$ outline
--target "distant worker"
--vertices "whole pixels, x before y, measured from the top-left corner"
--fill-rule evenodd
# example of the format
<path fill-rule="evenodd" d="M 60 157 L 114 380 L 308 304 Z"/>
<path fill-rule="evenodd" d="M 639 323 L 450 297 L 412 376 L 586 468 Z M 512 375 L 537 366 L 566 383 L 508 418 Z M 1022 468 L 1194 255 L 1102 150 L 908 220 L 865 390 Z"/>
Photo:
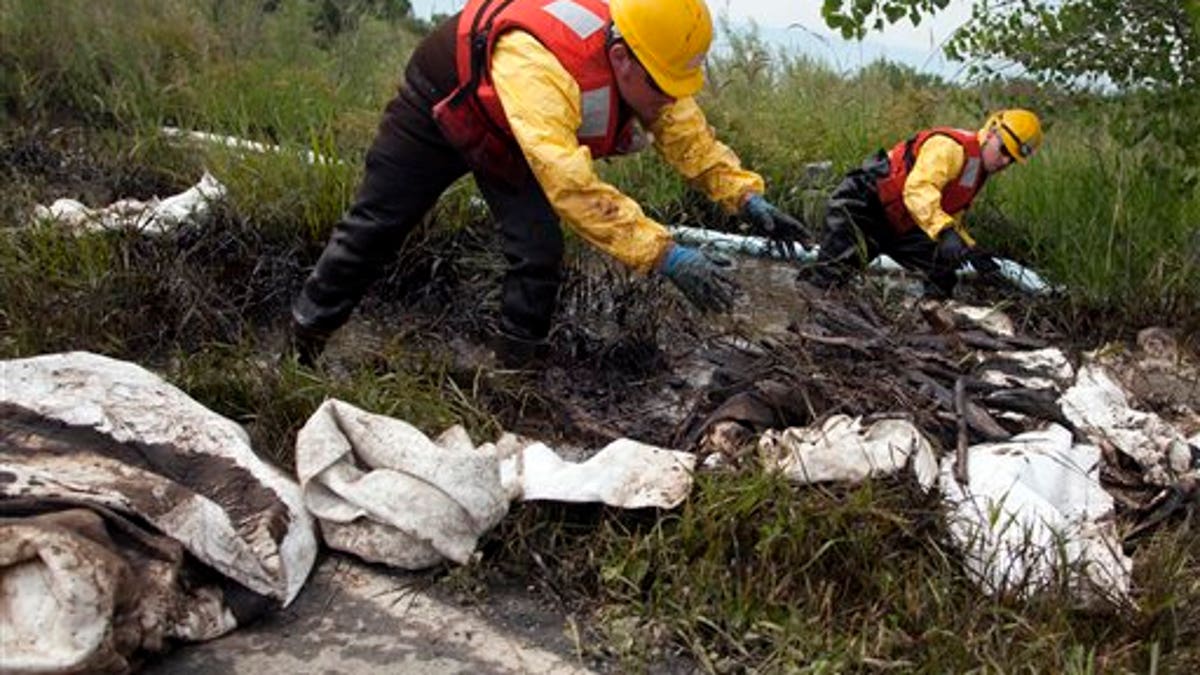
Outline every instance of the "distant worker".
<path fill-rule="evenodd" d="M 559 218 L 584 240 L 640 273 L 663 273 L 700 311 L 728 311 L 737 289 L 717 263 L 698 250 L 674 243 L 666 227 L 646 216 L 638 204 L 596 175 L 592 159 L 637 151 L 645 142 L 638 123 L 653 135 L 654 146 L 671 166 L 730 213 L 740 213 L 756 231 L 782 245 L 799 237 L 800 224 L 765 200 L 763 178 L 741 167 L 736 155 L 716 139 L 693 97 L 703 87 L 703 63 L 712 39 L 712 22 L 704 0 L 470 0 L 462 11 L 439 26 L 414 50 L 398 94 L 386 107 L 355 202 L 336 225 L 331 238 L 292 307 L 294 344 L 303 362 L 313 361 L 329 335 L 345 323 L 365 292 L 442 192 L 469 170 L 499 225 L 502 250 L 508 264 L 502 287 L 497 355 L 506 363 L 517 364 L 544 353 L 560 284 L 564 245 Z"/>
<path fill-rule="evenodd" d="M 1014 161 L 1024 164 L 1039 148 L 1044 137 L 1038 116 L 1028 110 L 1010 109 L 994 113 L 979 131 L 942 127 L 928 129 L 865 160 L 862 167 L 849 172 L 832 194 L 826 210 L 825 230 L 816 265 L 801 276 L 821 287 L 842 285 L 881 253 L 889 256 L 905 267 L 925 273 L 927 294 L 932 297 L 949 298 L 957 282 L 956 270 L 968 261 L 980 274 L 993 274 L 998 270 L 994 259 L 978 250 L 963 221 L 966 211 L 989 177 L 1004 170 Z"/>

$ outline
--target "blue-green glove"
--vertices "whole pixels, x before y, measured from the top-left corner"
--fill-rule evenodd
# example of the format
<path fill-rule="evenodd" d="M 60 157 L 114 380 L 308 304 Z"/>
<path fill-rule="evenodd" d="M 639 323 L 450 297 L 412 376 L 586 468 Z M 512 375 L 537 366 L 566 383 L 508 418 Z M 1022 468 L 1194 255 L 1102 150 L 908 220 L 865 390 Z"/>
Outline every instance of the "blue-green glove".
<path fill-rule="evenodd" d="M 705 313 L 712 311 L 726 312 L 732 309 L 734 298 L 740 290 L 737 284 L 724 273 L 723 269 L 732 266 L 728 260 L 712 257 L 694 248 L 677 244 L 673 244 L 663 261 L 660 269 L 695 307 Z"/>
<path fill-rule="evenodd" d="M 751 232 L 770 240 L 773 248 L 781 257 L 794 260 L 797 256 L 795 243 L 798 242 L 807 248 L 811 242 L 806 228 L 801 222 L 778 209 L 761 195 L 755 194 L 745 201 L 740 215 L 751 224 Z"/>

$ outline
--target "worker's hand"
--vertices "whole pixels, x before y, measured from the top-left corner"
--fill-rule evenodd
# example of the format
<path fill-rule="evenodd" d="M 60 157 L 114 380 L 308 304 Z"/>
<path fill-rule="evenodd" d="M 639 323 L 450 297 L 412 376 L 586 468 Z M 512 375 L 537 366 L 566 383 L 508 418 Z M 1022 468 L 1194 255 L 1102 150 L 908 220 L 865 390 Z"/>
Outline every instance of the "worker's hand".
<path fill-rule="evenodd" d="M 948 226 L 938 237 L 936 252 L 937 259 L 941 262 L 956 267 L 960 266 L 966 259 L 970 251 L 969 247 L 956 230 Z"/>
<path fill-rule="evenodd" d="M 732 309 L 734 298 L 740 291 L 738 285 L 725 274 L 724 270 L 732 265 L 728 260 L 712 257 L 696 249 L 674 243 L 663 261 L 660 269 L 663 274 L 674 283 L 693 306 L 705 313 L 712 311 L 726 312 Z"/>
<path fill-rule="evenodd" d="M 760 195 L 756 193 L 746 200 L 741 210 L 741 216 L 750 223 L 752 233 L 770 239 L 773 248 L 782 258 L 795 259 L 797 254 L 795 245 L 797 241 L 807 248 L 811 244 L 807 229 L 800 221 L 783 212 Z"/>
<path fill-rule="evenodd" d="M 992 254 L 980 249 L 977 247 L 973 247 L 968 252 L 966 256 L 966 261 L 970 263 L 978 275 L 982 278 L 993 279 L 1000 276 L 1000 267 Z"/>
<path fill-rule="evenodd" d="M 1009 290 L 1019 286 L 1001 272 L 1001 267 L 994 255 L 975 246 L 968 251 L 966 260 L 976 272 L 976 283 L 985 286 L 1002 290 Z"/>

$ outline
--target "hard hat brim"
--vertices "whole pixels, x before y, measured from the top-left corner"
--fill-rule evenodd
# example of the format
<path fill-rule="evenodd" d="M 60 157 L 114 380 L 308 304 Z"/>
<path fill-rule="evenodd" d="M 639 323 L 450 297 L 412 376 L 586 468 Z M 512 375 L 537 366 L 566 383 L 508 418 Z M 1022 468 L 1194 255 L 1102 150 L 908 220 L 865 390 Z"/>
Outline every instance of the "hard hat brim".
<path fill-rule="evenodd" d="M 704 82 L 703 68 L 697 68 L 683 76 L 669 74 L 664 71 L 657 71 L 654 66 L 643 61 L 643 65 L 658 87 L 665 93 L 673 98 L 679 99 L 694 96 L 703 88 Z"/>

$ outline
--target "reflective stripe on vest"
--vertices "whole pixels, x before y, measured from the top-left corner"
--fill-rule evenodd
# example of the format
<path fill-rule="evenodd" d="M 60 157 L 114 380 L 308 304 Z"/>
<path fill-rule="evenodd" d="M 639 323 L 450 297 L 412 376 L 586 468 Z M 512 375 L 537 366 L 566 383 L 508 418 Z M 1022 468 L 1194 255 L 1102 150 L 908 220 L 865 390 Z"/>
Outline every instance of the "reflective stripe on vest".
<path fill-rule="evenodd" d="M 959 182 L 959 186 L 968 189 L 974 189 L 979 179 L 979 173 L 982 167 L 981 157 L 968 157 L 963 168 Z"/>
<path fill-rule="evenodd" d="M 582 122 L 577 134 L 581 139 L 602 138 L 607 134 L 611 115 L 613 88 L 608 86 L 581 93 Z"/>
<path fill-rule="evenodd" d="M 531 0 L 500 4 L 494 0 L 486 11 L 493 13 L 491 30 L 487 37 L 488 68 L 497 38 L 509 30 L 520 30 L 531 35 L 550 51 L 576 82 L 581 93 L 581 121 L 576 133 L 578 141 L 589 148 L 595 158 L 614 154 L 627 145 L 632 131 L 632 115 L 620 99 L 611 67 L 608 61 L 606 27 L 610 19 L 607 2 L 603 0 Z M 458 30 L 458 65 L 460 81 L 468 81 L 470 70 L 469 48 L 471 42 L 470 27 L 486 0 L 470 0 L 460 16 Z M 491 119 L 505 132 L 512 133 L 489 75 L 481 79 L 477 91 L 478 98 Z M 486 25 L 489 17 L 485 16 L 479 25 Z"/>
<path fill-rule="evenodd" d="M 916 157 L 926 140 L 935 135 L 947 136 L 961 145 L 965 154 L 965 161 L 957 179 L 947 184 L 942 190 L 941 207 L 947 214 L 954 215 L 968 208 L 988 177 L 982 165 L 981 149 L 976 131 L 944 127 L 938 127 L 920 132 L 910 139 L 900 142 L 889 151 L 889 174 L 877 181 L 877 192 L 889 223 L 895 232 L 903 234 L 917 227 L 903 201 L 904 186 Z"/>
<path fill-rule="evenodd" d="M 586 40 L 597 31 L 602 29 L 605 24 L 605 20 L 572 0 L 557 0 L 542 8 L 574 31 L 580 40 Z"/>

